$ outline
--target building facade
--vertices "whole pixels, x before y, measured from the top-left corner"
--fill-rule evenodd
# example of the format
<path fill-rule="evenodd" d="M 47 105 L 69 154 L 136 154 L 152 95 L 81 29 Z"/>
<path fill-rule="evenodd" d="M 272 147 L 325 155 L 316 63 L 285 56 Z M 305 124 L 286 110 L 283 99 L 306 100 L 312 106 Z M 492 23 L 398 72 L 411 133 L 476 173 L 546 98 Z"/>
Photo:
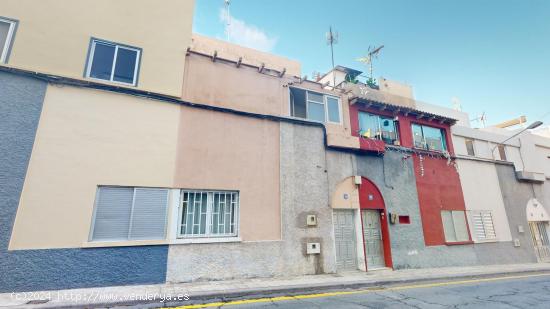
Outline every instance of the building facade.
<path fill-rule="evenodd" d="M 545 261 L 547 245 L 548 168 L 548 139 L 525 135 L 502 146 L 491 133 L 468 128 L 466 114 L 416 101 L 410 88 L 382 78 L 378 88 L 348 81 L 359 71 L 339 66 L 316 82 L 301 78 L 299 62 L 191 33 L 193 1 L 169 1 L 160 7 L 153 1 L 126 1 L 99 1 L 93 10 L 110 12 L 99 19 L 93 15 L 80 20 L 63 19 L 67 11 L 78 10 L 74 2 L 51 0 L 39 4 L 29 1 L 7 1 L 0 23 L 6 29 L 0 68 L 0 112 L 7 121 L 0 122 L 0 151 L 5 177 L 0 178 L 1 219 L 0 252 L 0 291 L 7 292 L 118 285 L 333 273 L 338 271 L 416 268 Z M 497 144 L 496 152 L 476 145 L 474 155 L 468 141 Z M 53 17 L 61 21 L 46 35 L 41 31 Z M 144 18 L 158 21 L 156 29 L 145 28 Z M 491 156 L 502 148 L 507 158 Z M 119 24 L 143 25 L 121 30 Z"/>

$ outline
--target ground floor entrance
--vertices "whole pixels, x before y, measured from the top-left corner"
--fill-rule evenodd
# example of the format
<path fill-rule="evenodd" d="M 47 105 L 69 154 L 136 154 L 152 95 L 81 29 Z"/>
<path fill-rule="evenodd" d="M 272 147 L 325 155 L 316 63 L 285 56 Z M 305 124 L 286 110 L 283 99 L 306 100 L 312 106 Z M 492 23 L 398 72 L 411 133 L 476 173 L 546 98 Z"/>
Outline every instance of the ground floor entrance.
<path fill-rule="evenodd" d="M 337 267 L 339 271 L 346 270 L 353 270 L 357 269 L 356 239 L 355 234 L 356 232 L 354 210 L 334 210 L 333 215 L 336 255 Z"/>
<path fill-rule="evenodd" d="M 547 231 L 548 222 L 544 221 L 538 221 L 534 222 L 529 222 L 530 231 L 531 233 L 532 239 L 537 257 L 540 262 L 550 262 L 550 243 Z"/>
<path fill-rule="evenodd" d="M 361 210 L 362 228 L 363 242 L 365 253 L 367 269 L 371 270 L 385 267 L 385 264 L 383 250 L 383 241 L 381 227 L 381 218 L 379 210 Z"/>

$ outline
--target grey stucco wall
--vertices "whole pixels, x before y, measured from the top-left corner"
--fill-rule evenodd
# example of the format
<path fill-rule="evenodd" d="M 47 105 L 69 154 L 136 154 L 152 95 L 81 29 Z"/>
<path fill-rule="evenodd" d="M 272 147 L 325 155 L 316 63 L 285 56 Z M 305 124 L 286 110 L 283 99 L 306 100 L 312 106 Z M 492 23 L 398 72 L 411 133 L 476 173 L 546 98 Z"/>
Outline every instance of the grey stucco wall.
<path fill-rule="evenodd" d="M 329 273 L 336 272 L 332 220 L 332 212 L 329 206 L 329 195 L 327 163 L 323 141 L 323 131 L 319 128 L 281 123 L 280 130 L 280 170 L 282 239 L 278 241 L 269 241 L 230 243 L 171 245 L 169 250 L 167 282 L 179 282 L 199 280 L 262 277 Z M 306 242 L 321 242 L 321 255 L 306 255 Z M 309 214 L 315 214 L 319 224 L 315 227 L 307 227 L 305 217 Z"/>
<path fill-rule="evenodd" d="M 479 265 L 535 262 L 531 243 L 516 249 L 511 242 L 501 242 L 446 246 L 425 246 L 417 193 L 413 163 L 411 159 L 402 160 L 403 154 L 389 151 L 383 156 L 325 149 L 321 130 L 317 128 L 281 123 L 280 163 L 281 189 L 282 237 L 279 241 L 178 245 L 170 246 L 168 264 L 167 281 L 174 282 L 251 277 L 263 277 L 336 272 L 336 267 L 332 215 L 329 203 L 338 183 L 353 175 L 361 175 L 373 181 L 378 187 L 383 195 L 388 212 L 409 216 L 412 224 L 389 224 L 393 264 L 395 269 Z M 322 255 L 317 257 L 306 256 L 304 245 L 307 241 L 322 242 Z M 319 222 L 318 228 L 308 228 L 304 225 L 306 214 L 317 214 Z M 514 184 L 515 178 L 512 168 L 504 177 L 506 183 Z M 520 214 L 509 212 L 515 219 L 525 217 L 524 206 Z"/>
<path fill-rule="evenodd" d="M 10 237 L 34 141 L 47 86 L 45 82 L 12 74 L 0 72 L 0 225 L 0 292 L 44 290 L 130 284 L 140 284 L 161 283 L 165 281 L 167 252 L 167 246 L 114 248 L 30 250 L 8 251 Z"/>
<path fill-rule="evenodd" d="M 519 259 L 527 261 L 536 262 L 536 257 L 528 225 L 526 210 L 527 202 L 534 197 L 534 192 L 540 190 L 540 185 L 536 185 L 524 182 L 520 182 L 516 179 L 514 168 L 511 166 L 497 164 L 496 167 L 507 216 L 510 228 L 512 239 L 519 239 L 520 243 L 520 247 L 515 247 L 511 252 Z M 524 231 L 520 234 L 518 226 L 522 226 Z"/>
<path fill-rule="evenodd" d="M 389 224 L 390 239 L 391 243 L 393 265 L 395 269 L 453 266 L 464 265 L 474 265 L 476 260 L 475 252 L 471 246 L 425 246 L 415 178 L 412 159 L 403 160 L 403 154 L 388 150 L 384 156 L 366 155 L 356 155 L 357 173 L 373 181 L 378 187 L 382 194 L 385 201 L 387 212 L 402 215 L 409 215 L 411 224 Z"/>
<path fill-rule="evenodd" d="M 382 157 L 370 155 L 359 155 L 355 156 L 358 174 L 368 178 L 378 186 L 385 200 L 387 211 L 391 213 L 410 215 L 411 224 L 389 224 L 393 263 L 395 269 L 455 266 L 480 265 L 536 262 L 530 241 L 523 232 L 521 242 L 529 241 L 529 243 L 519 248 L 514 247 L 512 242 L 501 242 L 446 246 L 425 246 L 418 200 L 415 177 L 421 177 L 414 174 L 413 163 L 410 159 L 403 161 L 403 154 L 389 151 Z M 528 201 L 528 187 L 516 187 L 516 182 L 512 167 L 503 166 L 504 170 L 499 173 L 500 182 L 504 181 L 507 185 L 502 191 L 514 196 L 512 199 L 518 199 Z M 517 221 L 522 223 L 526 229 L 525 210 L 524 205 L 520 213 L 516 208 L 507 210 L 510 223 L 512 234 L 517 234 Z M 507 205 L 517 203 L 511 202 L 509 197 Z"/>

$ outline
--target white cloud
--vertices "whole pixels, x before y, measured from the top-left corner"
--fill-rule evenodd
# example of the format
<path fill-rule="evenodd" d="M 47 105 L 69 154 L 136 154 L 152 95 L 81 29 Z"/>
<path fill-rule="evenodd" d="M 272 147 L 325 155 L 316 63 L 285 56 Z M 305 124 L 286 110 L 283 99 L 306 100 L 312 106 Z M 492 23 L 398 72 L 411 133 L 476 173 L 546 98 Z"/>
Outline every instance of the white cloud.
<path fill-rule="evenodd" d="M 277 38 L 273 37 L 270 37 L 262 30 L 253 25 L 250 25 L 245 22 L 234 17 L 221 8 L 219 18 L 224 24 L 226 33 L 228 34 L 229 40 L 237 44 L 263 51 L 271 51 L 277 42 Z"/>

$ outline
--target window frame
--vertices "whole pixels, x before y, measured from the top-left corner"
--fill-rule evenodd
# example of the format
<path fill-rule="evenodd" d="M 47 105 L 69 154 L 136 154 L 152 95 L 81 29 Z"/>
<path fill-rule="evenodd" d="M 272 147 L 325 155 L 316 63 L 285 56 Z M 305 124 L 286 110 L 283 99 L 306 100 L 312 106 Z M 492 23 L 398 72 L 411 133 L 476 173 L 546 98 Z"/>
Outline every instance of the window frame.
<path fill-rule="evenodd" d="M 412 136 L 412 144 L 413 148 L 420 149 L 428 151 L 443 153 L 449 151 L 449 144 L 447 138 L 447 129 L 435 126 L 432 126 L 415 122 L 411 122 L 410 128 Z M 424 130 L 424 127 L 427 127 L 439 130 L 441 134 L 443 150 L 437 150 L 429 149 L 428 145 L 426 141 Z M 414 131 L 413 126 L 416 126 L 415 125 L 420 127 L 422 134 L 423 147 L 421 148 L 417 147 L 415 143 L 414 136 Z"/>
<path fill-rule="evenodd" d="M 470 210 L 470 215 L 472 223 L 473 234 L 477 242 L 494 242 L 498 240 L 498 236 L 496 232 L 495 226 L 495 222 L 492 210 Z M 481 228 L 483 228 L 483 234 L 486 236 L 483 238 L 478 238 L 478 232 L 476 224 L 476 216 L 478 216 L 481 221 Z M 490 220 L 490 224 L 494 237 L 487 237 L 487 226 L 485 219 L 488 214 Z"/>
<path fill-rule="evenodd" d="M 333 95 L 323 94 L 324 99 L 325 103 L 326 122 L 329 123 L 342 125 L 342 106 L 341 101 L 339 97 Z M 338 113 L 339 117 L 338 122 L 334 122 L 330 120 L 329 113 L 328 98 L 331 98 L 336 99 L 338 107 Z"/>
<path fill-rule="evenodd" d="M 101 244 L 104 243 L 119 243 L 136 242 L 165 241 L 168 236 L 170 221 L 170 189 L 162 187 L 150 187 L 128 186 L 104 185 L 97 185 L 93 211 L 88 239 L 88 243 L 96 244 L 95 243 Z M 126 238 L 112 239 L 93 239 L 96 222 L 96 218 L 97 214 L 101 188 L 125 188 L 133 190 L 131 212 L 129 220 L 128 234 Z M 151 238 L 147 239 L 135 238 L 130 238 L 133 224 L 133 216 L 135 204 L 136 190 L 139 189 L 150 189 L 167 190 L 167 199 L 164 232 L 164 238 Z"/>
<path fill-rule="evenodd" d="M 4 22 L 10 24 L 5 43 L 2 49 L 2 53 L 0 55 L 0 64 L 7 64 L 10 56 L 16 32 L 18 25 L 18 20 L 0 16 L 0 22 Z"/>
<path fill-rule="evenodd" d="M 476 151 L 475 140 L 471 138 L 464 138 L 466 150 L 466 154 L 469 156 L 475 157 L 477 152 L 478 151 Z M 468 142 L 471 142 L 472 146 L 472 148 L 473 154 L 470 154 L 468 150 Z"/>
<path fill-rule="evenodd" d="M 458 244 L 471 243 L 472 241 L 471 233 L 469 229 L 468 220 L 465 210 L 448 210 L 442 209 L 440 212 L 441 221 L 443 229 L 443 236 L 446 244 Z M 467 235 L 467 239 L 458 239 L 458 235 L 456 225 L 454 213 L 458 213 L 457 212 L 461 213 L 463 217 L 465 231 Z M 449 212 L 451 216 L 451 220 L 453 225 L 452 227 L 455 235 L 455 240 L 451 240 L 447 239 L 447 236 L 445 232 L 445 223 L 444 219 L 443 212 Z"/>
<path fill-rule="evenodd" d="M 141 64 L 142 49 L 137 47 L 96 38 L 91 38 L 90 41 L 84 75 L 84 77 L 94 80 L 118 84 L 128 86 L 132 86 L 137 87 L 138 83 L 139 75 Z M 115 52 L 114 54 L 110 77 L 108 80 L 94 77 L 90 76 L 94 57 L 95 47 L 97 43 L 114 46 L 115 48 Z M 114 76 L 116 67 L 116 61 L 118 53 L 119 48 L 136 51 L 136 62 L 134 68 L 134 74 L 132 83 L 128 83 L 114 80 Z"/>
<path fill-rule="evenodd" d="M 182 241 L 197 239 L 219 239 L 223 241 L 234 239 L 238 239 L 240 235 L 240 191 L 236 190 L 208 190 L 186 189 L 181 189 L 179 193 L 178 210 L 177 210 L 176 240 Z M 183 224 L 183 210 L 184 194 L 186 193 L 207 193 L 207 208 L 205 225 L 206 223 L 205 234 L 184 234 L 180 231 Z M 216 193 L 225 193 L 236 194 L 236 201 L 234 219 L 234 232 L 229 234 L 214 234 L 207 229 L 212 226 L 212 219 L 213 213 L 212 208 L 213 204 L 211 194 L 212 196 Z"/>
<path fill-rule="evenodd" d="M 361 126 L 360 115 L 362 113 L 367 114 L 370 116 L 375 116 L 377 120 L 378 129 L 381 133 L 382 131 L 382 118 L 392 121 L 395 134 L 395 141 L 399 142 L 400 145 L 401 143 L 400 134 L 398 125 L 398 121 L 393 118 L 389 116 L 376 114 L 369 111 L 359 110 L 357 114 L 357 122 L 359 131 L 361 131 Z M 370 137 L 368 138 L 379 140 L 384 142 L 385 144 L 390 145 L 395 145 L 395 142 L 394 144 L 390 144 L 385 142 L 382 136 L 379 138 L 374 137 Z M 361 138 L 361 132 L 357 133 Z"/>
<path fill-rule="evenodd" d="M 289 107 L 290 117 L 297 119 L 305 120 L 320 123 L 326 124 L 327 123 L 341 125 L 343 124 L 342 105 L 342 101 L 340 97 L 335 95 L 329 94 L 323 92 L 319 92 L 305 88 L 297 87 L 293 87 L 289 86 L 288 89 Z M 291 90 L 292 88 L 301 90 L 306 92 L 305 97 L 305 101 L 306 117 L 304 118 L 299 117 L 293 115 L 294 107 Z M 324 121 L 320 121 L 309 118 L 309 102 L 316 104 L 320 104 L 324 105 Z M 328 114 L 328 97 L 336 99 L 338 103 L 339 122 L 330 121 Z M 323 97 L 323 103 L 318 102 L 309 100 L 309 92 L 318 94 Z"/>

